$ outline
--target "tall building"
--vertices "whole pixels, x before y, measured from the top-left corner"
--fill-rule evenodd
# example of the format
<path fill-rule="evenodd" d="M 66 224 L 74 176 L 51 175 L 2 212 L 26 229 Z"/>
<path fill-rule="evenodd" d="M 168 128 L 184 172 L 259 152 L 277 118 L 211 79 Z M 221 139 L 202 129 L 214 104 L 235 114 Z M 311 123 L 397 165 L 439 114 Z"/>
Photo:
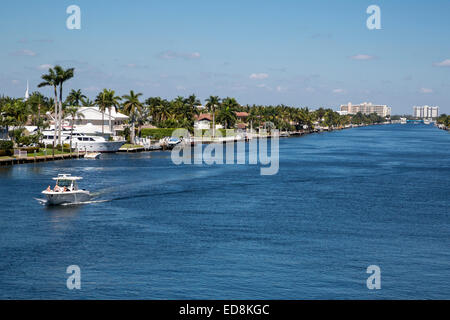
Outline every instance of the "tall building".
<path fill-rule="evenodd" d="M 439 107 L 437 106 L 431 107 L 433 106 L 424 105 L 426 106 L 414 106 L 413 109 L 413 116 L 417 118 L 435 118 L 439 117 Z"/>
<path fill-rule="evenodd" d="M 386 105 L 374 105 L 370 103 L 365 102 L 358 105 L 352 105 L 352 103 L 348 103 L 347 105 L 341 105 L 340 108 L 340 113 L 355 114 L 359 112 L 366 114 L 376 113 L 378 115 L 383 117 L 390 116 L 391 112 L 391 108 Z"/>

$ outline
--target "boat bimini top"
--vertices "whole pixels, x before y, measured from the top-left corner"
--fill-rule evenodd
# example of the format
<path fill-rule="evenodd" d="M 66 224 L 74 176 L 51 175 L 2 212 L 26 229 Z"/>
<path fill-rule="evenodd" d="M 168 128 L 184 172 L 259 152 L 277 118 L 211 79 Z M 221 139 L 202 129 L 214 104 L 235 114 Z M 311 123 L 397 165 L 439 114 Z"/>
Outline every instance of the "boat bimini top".
<path fill-rule="evenodd" d="M 84 179 L 82 177 L 78 177 L 72 176 L 69 174 L 58 174 L 58 177 L 53 178 L 53 180 L 66 180 L 75 181 Z"/>

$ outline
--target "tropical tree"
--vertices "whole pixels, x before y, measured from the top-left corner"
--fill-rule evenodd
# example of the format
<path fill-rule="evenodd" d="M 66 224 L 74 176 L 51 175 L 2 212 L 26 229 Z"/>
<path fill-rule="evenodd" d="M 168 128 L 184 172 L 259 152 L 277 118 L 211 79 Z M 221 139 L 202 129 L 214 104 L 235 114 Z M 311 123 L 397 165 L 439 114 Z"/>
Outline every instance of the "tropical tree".
<path fill-rule="evenodd" d="M 56 70 L 53 68 L 49 68 L 48 73 L 41 76 L 42 82 L 38 84 L 39 88 L 47 86 L 53 87 L 54 91 L 54 112 L 55 116 L 54 121 L 54 135 L 53 145 L 57 144 L 56 143 L 56 131 L 59 126 L 58 118 L 58 99 L 57 88 L 59 84 L 60 80 Z"/>
<path fill-rule="evenodd" d="M 239 105 L 235 99 L 227 97 L 228 98 L 223 99 L 222 103 L 219 109 L 218 116 L 218 120 L 222 123 L 224 124 L 225 129 L 228 128 L 232 127 L 236 122 L 237 118 L 236 113 L 236 111 L 239 107 Z"/>
<path fill-rule="evenodd" d="M 102 115 L 102 134 L 104 134 L 104 115 L 107 108 L 107 98 L 106 89 L 103 90 L 103 91 L 98 94 L 95 100 L 95 103 L 98 107 Z"/>
<path fill-rule="evenodd" d="M 69 105 L 74 106 L 79 106 L 85 101 L 83 100 L 87 98 L 82 92 L 81 89 L 76 90 L 72 89 L 66 99 L 66 101 Z"/>
<path fill-rule="evenodd" d="M 64 111 L 65 114 L 71 118 L 71 124 L 70 147 L 72 150 L 72 140 L 74 124 L 76 118 L 79 119 L 84 118 L 84 114 L 81 112 L 80 111 L 78 106 L 68 106 Z"/>
<path fill-rule="evenodd" d="M 111 110 L 113 107 L 116 112 L 120 106 L 120 103 L 121 97 L 115 95 L 115 91 L 113 90 L 107 90 L 107 97 L 106 99 L 107 103 L 107 107 L 109 111 L 109 124 L 110 132 L 113 133 L 112 122 L 111 114 Z"/>
<path fill-rule="evenodd" d="M 26 103 L 29 107 L 31 112 L 32 120 L 33 125 L 37 125 L 38 129 L 42 126 L 43 122 L 41 118 L 41 110 L 42 112 L 43 110 L 45 114 L 45 110 L 47 107 L 48 103 L 48 99 L 39 92 L 33 92 L 29 97 Z"/>
<path fill-rule="evenodd" d="M 57 77 L 59 86 L 59 95 L 60 93 L 59 102 L 59 110 L 58 114 L 59 118 L 58 119 L 60 124 L 58 130 L 59 130 L 58 134 L 58 138 L 59 144 L 61 144 L 61 140 L 62 118 L 62 113 L 63 105 L 62 107 L 63 95 L 63 84 L 74 76 L 74 68 L 70 68 L 66 70 L 64 70 L 61 66 L 57 65 L 53 68 L 56 72 Z"/>
<path fill-rule="evenodd" d="M 134 142 L 135 134 L 135 123 L 139 117 L 139 113 L 141 113 L 143 106 L 143 104 L 139 101 L 139 97 L 142 96 L 142 93 L 137 93 L 136 95 L 132 89 L 128 95 L 123 95 L 122 97 L 124 100 L 123 105 L 123 109 L 125 113 L 126 114 L 130 117 L 130 121 L 132 125 L 131 133 L 130 138 L 132 143 Z"/>
<path fill-rule="evenodd" d="M 215 137 L 215 126 L 216 128 L 215 122 L 215 118 L 216 106 L 217 108 L 220 104 L 220 98 L 217 96 L 211 96 L 207 99 L 206 100 L 206 106 L 211 113 L 212 111 L 213 121 L 213 137 Z"/>
<path fill-rule="evenodd" d="M 201 103 L 199 99 L 198 100 L 195 94 L 191 94 L 186 100 L 185 98 L 185 103 L 188 105 L 192 112 L 192 114 L 197 115 L 199 114 L 199 110 L 197 107 L 201 105 Z"/>
<path fill-rule="evenodd" d="M 92 107 L 96 105 L 95 101 L 93 101 L 88 98 L 84 99 L 86 100 L 82 100 L 82 106 L 85 107 Z"/>
<path fill-rule="evenodd" d="M 2 108 L 2 113 L 1 111 L 2 119 L 2 125 L 6 127 L 9 132 L 9 126 L 13 126 L 17 128 L 9 133 L 9 134 L 13 142 L 17 142 L 20 135 L 23 131 L 23 127 L 28 120 L 29 110 L 28 105 L 21 99 L 15 99 L 6 103 Z"/>

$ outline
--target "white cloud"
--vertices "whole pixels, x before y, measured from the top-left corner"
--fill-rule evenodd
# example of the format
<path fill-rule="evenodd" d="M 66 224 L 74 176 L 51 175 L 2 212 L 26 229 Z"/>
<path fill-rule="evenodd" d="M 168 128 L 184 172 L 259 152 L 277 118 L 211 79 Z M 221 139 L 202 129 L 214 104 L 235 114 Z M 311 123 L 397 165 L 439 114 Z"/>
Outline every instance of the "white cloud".
<path fill-rule="evenodd" d="M 350 59 L 355 60 L 369 60 L 374 59 L 374 56 L 369 55 L 365 54 L 356 54 L 358 55 L 351 56 Z"/>
<path fill-rule="evenodd" d="M 12 53 L 12 55 L 17 56 L 35 56 L 37 55 L 34 51 L 26 49 L 22 49 L 24 50 L 20 50 Z"/>
<path fill-rule="evenodd" d="M 266 73 L 254 73 L 249 76 L 250 79 L 255 79 L 259 80 L 266 79 L 270 76 Z"/>
<path fill-rule="evenodd" d="M 333 89 L 332 92 L 336 94 L 344 93 L 346 91 L 344 89 L 338 88 L 337 89 Z"/>
<path fill-rule="evenodd" d="M 54 65 L 48 64 L 42 64 L 38 66 L 37 69 L 42 70 L 46 70 L 54 67 L 52 66 Z"/>
<path fill-rule="evenodd" d="M 185 53 L 181 52 L 169 51 L 171 50 L 160 53 L 158 56 L 159 58 L 167 60 L 171 60 L 179 58 L 188 60 L 197 59 L 201 57 L 199 52 Z"/>
<path fill-rule="evenodd" d="M 450 59 L 447 59 L 443 60 L 444 61 L 434 63 L 433 65 L 439 67 L 450 67 Z"/>
<path fill-rule="evenodd" d="M 433 90 L 429 88 L 422 88 L 418 91 L 421 93 L 427 94 L 429 93 L 433 93 Z"/>
<path fill-rule="evenodd" d="M 256 87 L 265 89 L 269 91 L 270 91 L 274 90 L 269 86 L 265 84 L 259 84 L 257 85 L 256 86 Z"/>
<path fill-rule="evenodd" d="M 279 86 L 276 87 L 276 91 L 279 92 L 283 92 L 287 90 L 286 88 L 279 85 Z"/>

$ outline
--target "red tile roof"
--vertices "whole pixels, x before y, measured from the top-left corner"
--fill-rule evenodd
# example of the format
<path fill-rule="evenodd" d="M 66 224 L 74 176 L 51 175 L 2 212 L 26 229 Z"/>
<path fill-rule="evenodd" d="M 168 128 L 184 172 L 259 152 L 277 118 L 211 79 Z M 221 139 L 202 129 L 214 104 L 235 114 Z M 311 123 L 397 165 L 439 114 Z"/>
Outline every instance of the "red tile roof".
<path fill-rule="evenodd" d="M 200 115 L 196 117 L 198 121 L 205 120 L 205 119 L 211 121 L 212 121 L 212 116 L 209 114 L 200 114 Z"/>
<path fill-rule="evenodd" d="M 250 115 L 246 112 L 236 112 L 236 116 L 239 117 L 247 117 Z"/>

